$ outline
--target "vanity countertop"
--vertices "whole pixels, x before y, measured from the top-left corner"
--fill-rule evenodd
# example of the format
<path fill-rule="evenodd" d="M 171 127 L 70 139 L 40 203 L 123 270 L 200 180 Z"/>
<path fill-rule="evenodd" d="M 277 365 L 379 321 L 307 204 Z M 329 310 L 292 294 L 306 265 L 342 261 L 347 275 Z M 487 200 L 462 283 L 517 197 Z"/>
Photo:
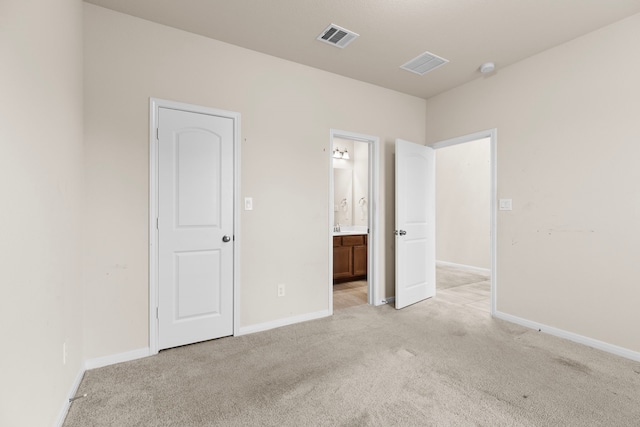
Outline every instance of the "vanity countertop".
<path fill-rule="evenodd" d="M 337 236 L 356 235 L 364 235 L 369 234 L 365 231 L 353 230 L 345 230 L 347 231 L 333 232 L 333 236 Z"/>

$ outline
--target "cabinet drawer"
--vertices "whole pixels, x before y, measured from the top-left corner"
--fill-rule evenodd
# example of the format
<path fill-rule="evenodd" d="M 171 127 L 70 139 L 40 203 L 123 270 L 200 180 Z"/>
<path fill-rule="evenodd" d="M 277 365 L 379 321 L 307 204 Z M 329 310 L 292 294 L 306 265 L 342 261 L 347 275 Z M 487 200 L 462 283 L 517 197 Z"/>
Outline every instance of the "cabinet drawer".
<path fill-rule="evenodd" d="M 337 247 L 342 245 L 342 237 L 338 236 L 334 236 L 333 239 L 333 247 Z"/>
<path fill-rule="evenodd" d="M 365 242 L 365 235 L 349 235 L 347 236 L 342 236 L 342 246 L 354 246 L 363 245 Z"/>

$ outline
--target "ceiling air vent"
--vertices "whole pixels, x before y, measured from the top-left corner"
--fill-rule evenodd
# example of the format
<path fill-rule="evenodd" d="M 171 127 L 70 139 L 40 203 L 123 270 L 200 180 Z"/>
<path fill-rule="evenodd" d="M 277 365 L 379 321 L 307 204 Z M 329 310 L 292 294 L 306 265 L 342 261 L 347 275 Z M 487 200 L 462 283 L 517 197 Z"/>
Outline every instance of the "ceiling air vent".
<path fill-rule="evenodd" d="M 340 48 L 344 48 L 359 36 L 359 35 L 349 30 L 343 28 L 334 24 L 330 24 L 317 38 L 317 40 L 327 43 Z"/>
<path fill-rule="evenodd" d="M 405 70 L 418 74 L 423 75 L 449 62 L 449 61 L 445 59 L 433 54 L 428 52 L 424 52 L 424 53 L 409 61 L 400 67 Z"/>

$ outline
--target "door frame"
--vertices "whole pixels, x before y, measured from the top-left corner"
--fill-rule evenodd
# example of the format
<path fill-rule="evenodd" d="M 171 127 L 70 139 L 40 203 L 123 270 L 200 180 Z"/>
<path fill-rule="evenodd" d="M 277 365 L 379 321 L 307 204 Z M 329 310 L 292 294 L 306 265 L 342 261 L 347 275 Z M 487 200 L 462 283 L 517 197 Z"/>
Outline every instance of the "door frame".
<path fill-rule="evenodd" d="M 490 265 L 491 273 L 490 282 L 491 304 L 490 313 L 493 318 L 497 311 L 497 129 L 493 128 L 453 138 L 436 142 L 432 144 L 426 144 L 436 150 L 442 148 L 474 141 L 482 139 L 489 138 L 490 142 L 490 210 Z"/>
<path fill-rule="evenodd" d="M 157 354 L 159 350 L 159 343 L 158 336 L 159 332 L 157 312 L 158 308 L 159 285 L 158 280 L 158 236 L 157 220 L 158 216 L 158 193 L 159 189 L 158 180 L 158 151 L 157 140 L 159 120 L 158 112 L 160 108 L 165 108 L 201 114 L 211 115 L 233 119 L 233 182 L 234 193 L 233 212 L 233 237 L 234 241 L 233 256 L 233 335 L 238 335 L 239 325 L 239 311 L 240 255 L 240 142 L 240 113 L 156 98 L 151 97 L 149 101 L 149 219 L 149 314 L 149 355 Z"/>
<path fill-rule="evenodd" d="M 329 279 L 328 283 L 329 315 L 333 315 L 333 237 L 334 211 L 333 152 L 333 138 L 340 138 L 367 143 L 369 156 L 368 161 L 368 227 L 367 262 L 368 304 L 375 305 L 377 300 L 378 273 L 380 264 L 378 243 L 379 219 L 379 172 L 380 142 L 379 137 L 347 131 L 338 130 L 331 128 L 330 133 L 328 154 L 329 162 L 329 223 L 328 231 L 329 261 L 328 265 Z"/>

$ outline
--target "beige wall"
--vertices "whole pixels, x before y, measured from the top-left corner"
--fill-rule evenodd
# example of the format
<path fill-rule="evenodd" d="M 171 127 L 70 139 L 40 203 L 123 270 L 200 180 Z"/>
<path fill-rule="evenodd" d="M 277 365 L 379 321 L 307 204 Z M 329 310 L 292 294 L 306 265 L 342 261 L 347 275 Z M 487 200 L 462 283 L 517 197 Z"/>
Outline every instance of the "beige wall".
<path fill-rule="evenodd" d="M 241 212 L 241 256 L 240 323 L 244 327 L 328 309 L 329 199 L 330 128 L 379 136 L 382 142 L 382 182 L 381 199 L 384 203 L 380 248 L 385 257 L 379 268 L 381 279 L 380 298 L 393 295 L 393 240 L 383 238 L 393 230 L 392 143 L 396 136 L 423 143 L 425 135 L 424 121 L 426 101 L 419 99 L 93 6 L 85 4 L 85 106 L 86 164 L 89 224 L 85 262 L 87 275 L 86 338 L 88 359 L 142 348 L 148 346 L 148 98 L 155 97 L 240 112 L 242 116 L 242 146 L 241 197 L 254 197 L 254 210 Z M 277 283 L 287 284 L 287 297 L 277 298 Z"/>
<path fill-rule="evenodd" d="M 514 198 L 514 211 L 498 213 L 498 310 L 640 352 L 638 289 L 633 279 L 638 273 L 640 214 L 637 119 L 640 108 L 640 62 L 634 41 L 640 39 L 640 14 L 429 100 L 425 101 L 84 4 L 86 147 L 83 154 L 82 2 L 78 1 L 6 0 L 0 6 L 0 140 L 4 150 L 0 160 L 0 189 L 4 202 L 0 215 L 0 281 L 5 292 L 0 304 L 3 339 L 13 349 L 0 354 L 4 370 L 0 392 L 0 425 L 52 425 L 86 359 L 147 347 L 148 97 L 152 96 L 242 112 L 242 196 L 254 196 L 255 210 L 242 213 L 242 322 L 244 326 L 327 309 L 329 127 L 380 136 L 383 143 L 381 200 L 383 205 L 381 295 L 393 295 L 393 239 L 383 239 L 393 228 L 393 139 L 425 140 L 424 120 L 427 116 L 428 143 L 489 128 L 498 127 L 498 197 Z M 287 298 L 276 299 L 275 283 L 288 283 Z M 84 251 L 80 250 L 80 233 L 84 212 L 87 219 Z M 607 60 L 594 65 L 593 56 L 603 51 Z M 62 365 L 62 344 L 67 342 L 67 363 Z M 278 155 L 283 148 L 291 153 L 287 158 Z"/>
<path fill-rule="evenodd" d="M 486 269 L 490 267 L 490 141 L 486 138 L 436 150 L 436 260 Z"/>
<path fill-rule="evenodd" d="M 0 301 L 0 323 L 2 341 L 0 387 L 0 426 L 49 426 L 55 423 L 68 398 L 68 394 L 82 367 L 82 295 L 80 259 L 80 242 L 82 191 L 82 5 L 80 0 L 46 1 L 3 0 L 0 6 L 0 154 L 0 193 L 3 197 L 0 212 L 0 283 L 2 290 Z M 67 344 L 67 363 L 63 365 L 62 350 L 65 340 Z"/>
<path fill-rule="evenodd" d="M 490 128 L 497 128 L 498 198 L 513 198 L 513 211 L 498 212 L 497 297 L 498 311 L 534 321 L 635 351 L 640 351 L 640 309 L 640 288 L 636 279 L 640 272 L 640 169 L 637 164 L 640 154 L 638 119 L 640 114 L 640 57 L 637 53 L 637 42 L 640 38 L 640 14 L 629 18 L 500 70 L 496 73 L 432 98 L 427 103 L 427 139 L 429 143 Z"/>

